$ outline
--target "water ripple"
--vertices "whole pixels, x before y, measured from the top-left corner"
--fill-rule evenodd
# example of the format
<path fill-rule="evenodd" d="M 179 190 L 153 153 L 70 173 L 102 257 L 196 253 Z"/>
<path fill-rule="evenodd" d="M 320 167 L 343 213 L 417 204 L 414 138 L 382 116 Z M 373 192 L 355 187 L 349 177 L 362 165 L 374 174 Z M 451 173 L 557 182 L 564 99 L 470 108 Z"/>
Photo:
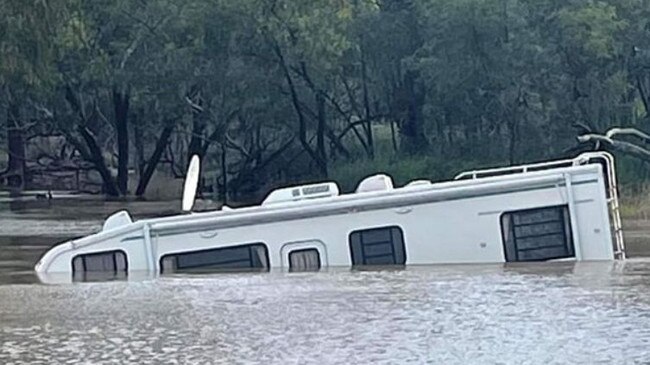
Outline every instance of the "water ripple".
<path fill-rule="evenodd" d="M 93 283 L 60 286 L 22 285 L 0 286 L 0 363 L 137 364 L 179 363 L 267 364 L 377 363 L 512 364 L 627 364 L 645 363 L 650 359 L 650 262 L 628 262 L 595 264 L 527 265 L 519 267 L 471 266 L 417 267 L 399 271 L 359 271 L 337 270 L 308 274 L 237 274 L 191 277 L 166 277 L 148 281 Z"/>

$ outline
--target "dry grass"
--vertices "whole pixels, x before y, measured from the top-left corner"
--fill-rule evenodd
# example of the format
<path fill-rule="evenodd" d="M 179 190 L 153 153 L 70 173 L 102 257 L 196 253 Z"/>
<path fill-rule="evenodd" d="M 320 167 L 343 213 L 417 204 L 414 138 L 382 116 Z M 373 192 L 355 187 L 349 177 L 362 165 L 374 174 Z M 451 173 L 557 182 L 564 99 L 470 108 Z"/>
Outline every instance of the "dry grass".
<path fill-rule="evenodd" d="M 624 219 L 635 219 L 650 220 L 650 187 L 644 187 L 644 188 L 625 191 L 625 189 L 621 194 L 620 200 L 621 208 L 621 214 Z"/>

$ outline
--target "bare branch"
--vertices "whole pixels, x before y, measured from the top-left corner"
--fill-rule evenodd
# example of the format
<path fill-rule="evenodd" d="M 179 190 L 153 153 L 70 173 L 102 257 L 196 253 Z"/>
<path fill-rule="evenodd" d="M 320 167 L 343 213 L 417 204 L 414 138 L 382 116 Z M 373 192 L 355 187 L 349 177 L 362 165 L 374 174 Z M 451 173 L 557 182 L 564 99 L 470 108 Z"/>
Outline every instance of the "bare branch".
<path fill-rule="evenodd" d="M 646 161 L 650 161 L 650 150 L 649 150 L 628 142 L 620 141 L 615 140 L 606 136 L 599 135 L 595 134 L 586 134 L 578 137 L 578 141 L 582 143 L 586 143 L 591 142 L 601 143 L 605 144 L 609 146 L 613 149 L 621 152 L 638 158 Z"/>
<path fill-rule="evenodd" d="M 249 159 L 253 159 L 250 153 L 242 146 L 237 143 L 226 133 L 224 136 L 225 138 L 226 144 L 230 147 L 237 150 L 238 151 L 244 156 Z"/>
<path fill-rule="evenodd" d="M 637 84 L 637 88 L 639 92 L 646 114 L 650 114 L 650 106 L 643 85 L 639 76 L 636 77 Z"/>
<path fill-rule="evenodd" d="M 123 70 L 128 60 L 133 53 L 138 47 L 143 39 L 145 35 L 145 30 L 141 29 L 125 51 L 125 52 L 120 63 L 119 69 Z M 156 29 L 164 24 L 170 19 L 169 15 L 158 20 L 153 26 L 148 26 L 145 22 L 145 26 L 151 33 L 156 34 Z"/>
<path fill-rule="evenodd" d="M 578 136 L 577 138 L 580 143 L 595 142 L 605 142 L 609 144 L 614 144 L 615 141 L 608 137 L 596 134 L 586 134 L 584 135 Z"/>
<path fill-rule="evenodd" d="M 185 99 L 185 101 L 189 104 L 192 109 L 192 111 L 196 113 L 200 113 L 204 112 L 204 108 L 200 105 L 196 103 L 188 96 L 186 96 Z"/>
<path fill-rule="evenodd" d="M 649 135 L 634 128 L 613 128 L 609 130 L 608 130 L 605 136 L 609 138 L 612 138 L 617 135 L 632 135 L 637 137 L 647 142 L 650 142 L 650 135 Z"/>

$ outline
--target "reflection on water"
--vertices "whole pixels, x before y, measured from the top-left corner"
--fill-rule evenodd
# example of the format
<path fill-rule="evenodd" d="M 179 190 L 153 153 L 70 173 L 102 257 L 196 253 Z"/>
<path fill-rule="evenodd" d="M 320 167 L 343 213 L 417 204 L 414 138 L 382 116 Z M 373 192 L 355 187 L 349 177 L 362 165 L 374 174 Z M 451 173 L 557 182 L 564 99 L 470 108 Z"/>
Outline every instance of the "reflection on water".
<path fill-rule="evenodd" d="M 642 363 L 650 358 L 650 262 L 629 261 L 603 263 L 460 266 L 411 267 L 404 270 L 359 271 L 333 270 L 311 273 L 228 274 L 160 277 L 156 279 L 62 285 L 0 285 L 0 363 L 162 363 L 375 363 L 433 363 L 456 364 L 479 363 L 537 364 L 558 363 Z"/>

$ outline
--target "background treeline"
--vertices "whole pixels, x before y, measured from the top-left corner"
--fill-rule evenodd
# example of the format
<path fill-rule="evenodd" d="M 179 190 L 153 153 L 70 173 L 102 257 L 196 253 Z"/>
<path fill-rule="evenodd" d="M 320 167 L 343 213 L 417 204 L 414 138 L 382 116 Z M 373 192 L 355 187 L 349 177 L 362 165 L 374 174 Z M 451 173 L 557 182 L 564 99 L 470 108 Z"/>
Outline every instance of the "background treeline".
<path fill-rule="evenodd" d="M 586 132 L 602 133 L 614 125 L 650 130 L 650 1 L 642 0 L 193 0 L 0 0 L 0 103 L 6 165 L 4 184 L 23 187 L 31 166 L 86 166 L 100 174 L 106 195 L 143 195 L 155 172 L 181 176 L 191 154 L 204 156 L 204 176 L 213 176 L 221 194 L 237 200 L 257 199 L 276 184 L 330 178 L 339 180 L 347 190 L 362 176 L 380 170 L 394 174 L 399 183 L 414 177 L 443 178 L 470 167 L 523 162 L 574 155 L 580 150 L 604 147 L 578 143 L 575 137 Z M 37 138 L 57 138 L 64 141 L 57 153 L 41 154 L 31 161 L 24 147 Z M 642 162 L 628 162 L 627 173 L 631 180 L 642 181 L 647 171 Z"/>

